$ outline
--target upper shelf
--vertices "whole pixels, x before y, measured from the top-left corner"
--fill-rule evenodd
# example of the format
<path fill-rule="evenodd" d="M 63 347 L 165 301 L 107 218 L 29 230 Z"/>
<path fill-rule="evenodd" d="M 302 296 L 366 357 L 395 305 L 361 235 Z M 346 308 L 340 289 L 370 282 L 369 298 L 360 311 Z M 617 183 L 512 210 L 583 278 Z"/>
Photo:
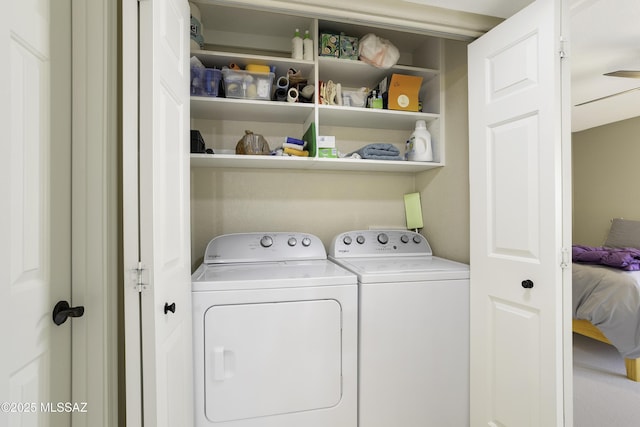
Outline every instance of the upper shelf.
<path fill-rule="evenodd" d="M 320 56 L 318 59 L 320 80 L 332 80 L 340 83 L 344 86 L 353 87 L 375 87 L 385 77 L 387 77 L 394 73 L 423 77 L 424 83 L 439 75 L 439 71 L 431 69 L 402 65 L 396 65 L 388 69 L 377 68 L 362 61 Z"/>

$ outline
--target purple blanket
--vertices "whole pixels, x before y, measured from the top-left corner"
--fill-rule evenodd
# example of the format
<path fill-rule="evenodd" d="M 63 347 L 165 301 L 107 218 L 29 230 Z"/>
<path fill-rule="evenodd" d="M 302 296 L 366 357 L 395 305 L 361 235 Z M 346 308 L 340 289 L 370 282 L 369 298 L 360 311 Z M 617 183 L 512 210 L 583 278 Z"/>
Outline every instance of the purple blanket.
<path fill-rule="evenodd" d="M 581 245 L 573 245 L 572 258 L 574 262 L 603 265 L 629 271 L 635 271 L 640 270 L 640 250 L 633 248 L 621 248 L 593 247 Z"/>

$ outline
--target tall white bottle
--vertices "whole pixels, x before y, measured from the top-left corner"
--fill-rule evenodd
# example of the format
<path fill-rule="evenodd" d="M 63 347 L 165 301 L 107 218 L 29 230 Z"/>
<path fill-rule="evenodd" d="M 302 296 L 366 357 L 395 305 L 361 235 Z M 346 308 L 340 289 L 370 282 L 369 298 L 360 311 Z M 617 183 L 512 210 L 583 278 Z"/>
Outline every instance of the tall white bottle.
<path fill-rule="evenodd" d="M 431 136 L 426 127 L 426 122 L 423 120 L 417 120 L 414 131 L 410 137 L 407 152 L 407 160 L 414 161 L 425 161 L 423 162 L 433 161 L 433 153 L 432 149 Z"/>
<path fill-rule="evenodd" d="M 300 33 L 298 28 L 296 28 L 294 36 L 292 39 L 292 58 L 295 59 L 303 59 L 303 41 L 300 35 Z"/>
<path fill-rule="evenodd" d="M 306 60 L 311 60 L 311 62 L 314 58 L 313 45 L 313 41 L 310 37 L 309 30 L 305 30 L 305 32 L 303 40 L 303 59 Z"/>

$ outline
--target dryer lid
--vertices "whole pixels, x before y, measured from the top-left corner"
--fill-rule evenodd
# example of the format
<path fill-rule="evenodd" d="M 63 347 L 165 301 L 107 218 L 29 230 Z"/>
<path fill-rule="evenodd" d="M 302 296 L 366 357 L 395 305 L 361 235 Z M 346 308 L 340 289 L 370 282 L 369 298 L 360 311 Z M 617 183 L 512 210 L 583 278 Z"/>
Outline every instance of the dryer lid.
<path fill-rule="evenodd" d="M 404 230 L 357 230 L 345 232 L 335 236 L 329 249 L 329 255 L 336 258 L 381 257 L 414 256 L 432 256 L 432 250 L 426 238 L 420 234 L 412 231 Z"/>

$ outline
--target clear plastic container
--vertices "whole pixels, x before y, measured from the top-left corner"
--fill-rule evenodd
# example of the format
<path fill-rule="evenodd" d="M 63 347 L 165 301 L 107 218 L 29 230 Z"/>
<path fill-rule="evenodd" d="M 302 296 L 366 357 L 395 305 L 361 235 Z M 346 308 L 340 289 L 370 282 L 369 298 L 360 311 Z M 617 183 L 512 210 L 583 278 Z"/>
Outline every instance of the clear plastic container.
<path fill-rule="evenodd" d="M 267 100 L 272 100 L 272 89 L 274 77 L 274 73 L 261 73 L 237 70 L 226 69 L 222 71 L 225 93 L 226 98 L 256 99 Z"/>
<path fill-rule="evenodd" d="M 196 96 L 202 96 L 215 97 L 219 96 L 219 89 L 222 76 L 221 70 L 208 68 L 191 67 L 191 95 Z"/>

